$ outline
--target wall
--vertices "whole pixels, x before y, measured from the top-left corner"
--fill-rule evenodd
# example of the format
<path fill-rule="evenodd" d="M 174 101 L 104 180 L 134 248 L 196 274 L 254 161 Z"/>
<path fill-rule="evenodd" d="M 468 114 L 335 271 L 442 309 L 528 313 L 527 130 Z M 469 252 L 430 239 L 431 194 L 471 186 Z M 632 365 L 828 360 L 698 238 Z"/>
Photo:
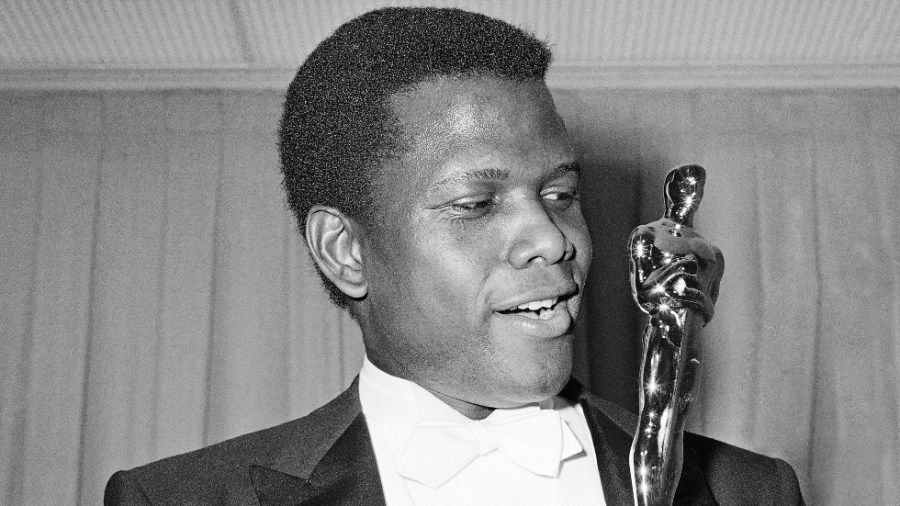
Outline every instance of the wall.
<path fill-rule="evenodd" d="M 277 93 L 179 92 L 142 93 L 0 93 L 0 201 L 3 262 L 0 373 L 0 504 L 97 504 L 111 472 L 303 415 L 347 386 L 359 366 L 362 350 L 356 325 L 328 305 L 312 272 L 280 193 L 274 135 L 280 101 Z M 900 502 L 900 425 L 898 377 L 900 323 L 900 93 L 896 90 L 751 91 L 733 90 L 559 90 L 556 102 L 581 150 L 585 175 L 585 203 L 596 256 L 580 330 L 578 375 L 613 401 L 635 408 L 639 320 L 628 294 L 625 240 L 632 227 L 662 214 L 661 181 L 667 169 L 684 162 L 700 162 L 710 171 L 707 192 L 696 227 L 726 254 L 726 273 L 716 317 L 704 333 L 704 383 L 690 426 L 705 434 L 788 460 L 799 473 L 807 500 L 811 504 L 895 504 Z"/>

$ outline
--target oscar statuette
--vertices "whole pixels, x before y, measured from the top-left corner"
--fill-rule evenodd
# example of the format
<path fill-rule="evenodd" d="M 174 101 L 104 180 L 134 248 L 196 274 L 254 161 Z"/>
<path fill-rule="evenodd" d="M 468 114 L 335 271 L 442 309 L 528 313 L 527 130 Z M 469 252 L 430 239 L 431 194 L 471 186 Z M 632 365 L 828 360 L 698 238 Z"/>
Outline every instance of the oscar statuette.
<path fill-rule="evenodd" d="M 662 219 L 635 228 L 629 239 L 631 285 L 633 298 L 648 318 L 643 334 L 643 351 L 640 376 L 639 419 L 630 454 L 632 485 L 637 506 L 672 505 L 681 471 L 682 461 L 682 437 L 687 410 L 694 397 L 700 377 L 700 360 L 699 331 L 711 319 L 724 265 L 723 254 L 693 230 L 693 217 L 703 196 L 705 170 L 697 165 L 682 165 L 669 172 L 664 187 L 666 210 Z"/>

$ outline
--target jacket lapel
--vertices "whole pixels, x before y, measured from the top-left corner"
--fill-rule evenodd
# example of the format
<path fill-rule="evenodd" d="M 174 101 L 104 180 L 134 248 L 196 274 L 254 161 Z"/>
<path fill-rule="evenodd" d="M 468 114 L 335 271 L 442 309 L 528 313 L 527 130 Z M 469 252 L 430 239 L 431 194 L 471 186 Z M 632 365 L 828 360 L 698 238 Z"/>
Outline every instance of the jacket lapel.
<path fill-rule="evenodd" d="M 580 404 L 583 409 L 592 437 L 606 503 L 610 506 L 634 506 L 634 501 L 629 464 L 629 455 L 633 437 L 633 431 L 637 424 L 636 416 L 609 402 L 595 396 L 573 379 L 560 395 Z M 697 453 L 690 448 L 691 437 L 686 433 L 682 472 L 676 492 L 674 505 L 704 506 L 717 504 L 708 486 L 705 474 Z"/>
<path fill-rule="evenodd" d="M 306 491 L 307 485 L 304 479 L 269 468 L 258 465 L 250 465 L 251 480 L 261 506 L 267 506 L 279 504 L 284 505 L 297 504 L 307 495 Z"/>
<path fill-rule="evenodd" d="M 306 506 L 329 505 L 341 506 L 384 505 L 383 493 L 376 463 L 364 417 L 360 413 L 343 434 L 339 437 L 314 469 L 309 478 L 305 480 L 273 469 L 257 466 L 251 467 L 251 474 L 261 506 L 288 505 Z"/>
<path fill-rule="evenodd" d="M 714 498 L 701 462 L 696 451 L 690 448 L 689 434 L 685 434 L 685 448 L 681 476 L 674 500 L 674 505 L 688 505 L 715 506 L 719 504 Z"/>
<path fill-rule="evenodd" d="M 308 449 L 299 444 L 290 445 L 283 456 L 272 463 L 269 467 L 254 465 L 250 468 L 251 479 L 261 506 L 287 505 L 300 506 L 334 505 L 339 506 L 384 506 L 383 493 L 373 449 L 364 416 L 359 403 L 357 381 L 350 388 L 326 407 L 327 411 L 321 413 L 325 426 L 319 433 L 319 442 L 323 449 L 320 460 L 308 462 L 304 455 Z"/>
<path fill-rule="evenodd" d="M 617 410 L 607 402 L 590 394 L 576 381 L 572 379 L 560 395 L 580 404 L 591 433 L 605 500 L 608 506 L 634 506 L 634 500 L 631 488 L 630 470 L 628 464 L 628 455 L 630 451 L 631 437 L 620 424 L 627 426 L 630 422 Z"/>

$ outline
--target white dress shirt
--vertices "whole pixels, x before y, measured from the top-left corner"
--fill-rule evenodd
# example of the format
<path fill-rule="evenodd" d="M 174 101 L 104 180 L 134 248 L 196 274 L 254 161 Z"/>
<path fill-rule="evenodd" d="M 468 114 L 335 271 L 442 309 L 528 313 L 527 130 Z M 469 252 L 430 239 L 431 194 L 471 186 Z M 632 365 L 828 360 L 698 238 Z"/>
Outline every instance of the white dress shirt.
<path fill-rule="evenodd" d="M 564 444 L 563 456 L 574 454 L 562 460 L 557 477 L 535 474 L 510 460 L 500 451 L 490 451 L 477 457 L 457 474 L 435 489 L 400 474 L 398 467 L 420 421 L 424 420 L 466 424 L 476 424 L 415 383 L 387 374 L 376 367 L 366 357 L 359 378 L 359 394 L 374 450 L 387 506 L 529 505 L 552 506 L 605 505 L 591 437 L 581 406 L 557 396 L 540 403 L 512 409 L 497 409 L 484 420 L 489 423 L 499 423 L 540 410 L 555 410 L 568 428 L 563 430 L 569 439 Z"/>

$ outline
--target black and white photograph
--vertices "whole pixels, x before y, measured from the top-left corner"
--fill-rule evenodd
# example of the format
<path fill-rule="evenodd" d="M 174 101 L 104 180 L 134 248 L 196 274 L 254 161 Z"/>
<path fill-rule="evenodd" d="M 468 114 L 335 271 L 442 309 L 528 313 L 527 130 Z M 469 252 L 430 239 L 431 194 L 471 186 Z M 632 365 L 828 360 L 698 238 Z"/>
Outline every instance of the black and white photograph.
<path fill-rule="evenodd" d="M 448 506 L 899 505 L 900 490 L 900 1 L 887 0 L 0 0 L 0 506 L 298 505 Z"/>

